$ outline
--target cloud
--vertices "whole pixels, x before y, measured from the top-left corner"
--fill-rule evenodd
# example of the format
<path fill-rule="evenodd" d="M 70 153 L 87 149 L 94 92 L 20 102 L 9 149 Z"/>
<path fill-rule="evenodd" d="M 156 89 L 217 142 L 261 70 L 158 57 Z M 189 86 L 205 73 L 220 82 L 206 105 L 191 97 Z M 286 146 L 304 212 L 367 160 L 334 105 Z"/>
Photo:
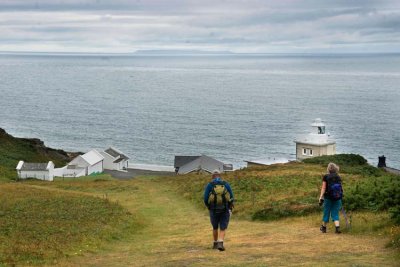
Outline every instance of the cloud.
<path fill-rule="evenodd" d="M 399 51 L 395 44 L 400 40 L 400 1 L 356 1 L 352 0 L 326 1 L 296 1 L 292 0 L 270 1 L 254 0 L 196 1 L 192 0 L 184 1 L 173 0 L 167 1 L 144 0 L 132 1 L 77 0 L 61 1 L 2 0 L 0 4 L 0 50 L 7 51 L 108 52 L 132 52 L 139 49 L 172 49 L 229 50 L 237 52 L 301 52 L 326 51 L 330 52 L 363 51 L 382 52 L 387 51 Z"/>

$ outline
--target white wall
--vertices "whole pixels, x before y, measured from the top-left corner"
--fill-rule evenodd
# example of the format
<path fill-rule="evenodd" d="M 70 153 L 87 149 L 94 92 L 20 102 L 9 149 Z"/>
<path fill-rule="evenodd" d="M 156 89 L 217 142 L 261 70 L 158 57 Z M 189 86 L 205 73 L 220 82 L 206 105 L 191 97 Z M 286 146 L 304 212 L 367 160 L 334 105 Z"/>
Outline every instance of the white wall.
<path fill-rule="evenodd" d="M 63 177 L 64 175 L 64 173 L 67 168 L 65 165 L 64 167 L 60 168 L 55 168 L 53 174 L 55 177 Z"/>
<path fill-rule="evenodd" d="M 88 166 L 88 163 L 80 156 L 78 156 L 72 160 L 68 165 L 75 165 L 80 167 L 84 167 Z"/>
<path fill-rule="evenodd" d="M 86 168 L 82 168 L 78 169 L 65 169 L 62 176 L 67 177 L 76 177 L 85 176 L 86 174 Z"/>
<path fill-rule="evenodd" d="M 112 157 L 112 156 L 105 152 L 100 152 L 100 153 L 104 158 L 103 165 L 104 163 L 104 169 L 113 170 L 114 170 L 115 167 L 113 161 L 116 159 Z"/>
<path fill-rule="evenodd" d="M 99 173 L 103 172 L 103 161 L 101 161 L 93 165 L 88 167 L 88 175 L 92 174 L 93 173 Z"/>
<path fill-rule="evenodd" d="M 53 181 L 53 177 L 48 170 L 44 171 L 18 171 L 18 177 L 21 179 L 32 178 L 41 179 L 39 180 Z"/>
<path fill-rule="evenodd" d="M 114 163 L 114 161 L 117 159 L 105 152 L 100 152 L 100 153 L 104 158 L 104 169 L 111 170 L 122 170 L 124 167 L 127 168 L 127 160 L 124 160 L 118 163 Z"/>

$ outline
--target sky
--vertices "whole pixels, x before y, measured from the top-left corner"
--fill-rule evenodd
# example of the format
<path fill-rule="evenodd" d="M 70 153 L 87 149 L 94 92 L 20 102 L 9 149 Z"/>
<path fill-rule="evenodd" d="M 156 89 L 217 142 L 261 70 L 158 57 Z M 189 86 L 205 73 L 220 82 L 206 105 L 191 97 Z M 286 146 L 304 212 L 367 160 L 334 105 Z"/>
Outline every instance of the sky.
<path fill-rule="evenodd" d="M 67 0 L 46 0 L 42 1 L 24 0 L 0 0 L 0 51 L 31 52 L 78 52 L 101 53 L 130 53 L 140 50 L 182 50 L 227 51 L 242 53 L 365 53 L 400 52 L 400 0 L 381 0 L 377 1 L 363 0 L 313 0 L 305 1 L 283 0 L 152 0 Z"/>

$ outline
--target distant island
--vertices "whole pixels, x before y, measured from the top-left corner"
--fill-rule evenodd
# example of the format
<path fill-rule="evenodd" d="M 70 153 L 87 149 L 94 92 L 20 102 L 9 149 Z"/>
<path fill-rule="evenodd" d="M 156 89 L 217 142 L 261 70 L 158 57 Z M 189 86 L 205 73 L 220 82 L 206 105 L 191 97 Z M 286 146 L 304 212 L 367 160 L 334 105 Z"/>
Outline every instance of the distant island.
<path fill-rule="evenodd" d="M 138 50 L 133 54 L 138 55 L 233 55 L 236 54 L 230 51 L 205 51 L 201 50 L 173 49 L 161 49 L 159 50 Z"/>

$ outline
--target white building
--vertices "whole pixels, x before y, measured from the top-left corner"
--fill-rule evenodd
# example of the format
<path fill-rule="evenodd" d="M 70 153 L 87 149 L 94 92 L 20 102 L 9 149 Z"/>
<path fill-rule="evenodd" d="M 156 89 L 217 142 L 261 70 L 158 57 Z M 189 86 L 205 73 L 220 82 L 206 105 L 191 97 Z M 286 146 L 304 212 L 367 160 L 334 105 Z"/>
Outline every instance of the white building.
<path fill-rule="evenodd" d="M 104 169 L 111 170 L 126 170 L 128 167 L 129 162 L 128 164 L 129 157 L 128 157 L 123 153 L 117 149 L 113 147 L 111 147 L 102 152 L 100 152 L 101 154 L 104 158 Z"/>
<path fill-rule="evenodd" d="M 53 181 L 54 173 L 54 164 L 51 160 L 47 163 L 28 163 L 20 160 L 16 168 L 19 179 L 34 178 L 47 181 Z"/>
<path fill-rule="evenodd" d="M 326 133 L 325 124 L 318 117 L 311 125 L 312 130 L 309 134 L 301 136 L 295 140 L 296 146 L 296 159 L 301 160 L 313 157 L 321 156 L 326 155 L 332 155 L 336 154 L 336 141 Z"/>
<path fill-rule="evenodd" d="M 80 155 L 73 159 L 66 167 L 62 168 L 62 176 L 71 177 L 76 177 L 85 176 L 98 173 L 102 173 L 104 169 L 103 162 L 104 158 L 98 151 L 93 149 L 85 154 L 84 155 Z"/>

